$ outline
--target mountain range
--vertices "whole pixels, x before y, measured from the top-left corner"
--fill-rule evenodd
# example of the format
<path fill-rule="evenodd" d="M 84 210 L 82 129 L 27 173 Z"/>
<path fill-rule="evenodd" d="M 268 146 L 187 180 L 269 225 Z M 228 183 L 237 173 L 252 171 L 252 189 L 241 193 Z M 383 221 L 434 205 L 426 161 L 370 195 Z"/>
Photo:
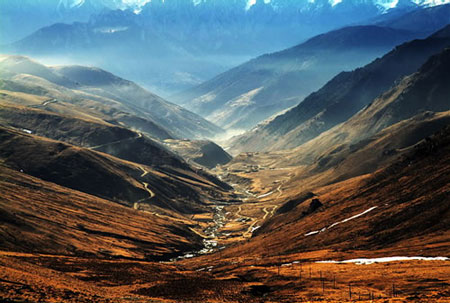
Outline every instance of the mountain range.
<path fill-rule="evenodd" d="M 295 45 L 315 35 L 350 24 L 363 23 L 384 13 L 387 9 L 382 4 L 370 1 L 344 1 L 333 3 L 326 1 L 303 2 L 295 1 L 258 1 L 247 8 L 247 0 L 228 1 L 214 0 L 200 2 L 168 0 L 149 2 L 139 8 L 139 13 L 134 12 L 133 2 L 128 6 L 120 2 L 114 2 L 105 9 L 102 1 L 79 1 L 73 5 L 52 1 L 46 4 L 31 2 L 17 4 L 6 2 L 2 4 L 10 20 L 6 20 L 5 32 L 20 32 L 19 30 L 7 31 L 6 28 L 22 28 L 21 24 L 15 23 L 14 18 L 26 10 L 46 10 L 48 14 L 59 17 L 53 21 L 45 20 L 46 26 L 24 37 L 17 37 L 14 42 L 1 47 L 8 53 L 28 55 L 53 64 L 73 63 L 98 66 L 121 76 L 141 83 L 151 90 L 166 96 L 198 84 L 252 57 L 265 53 L 272 52 Z M 403 12 L 421 10 L 422 6 L 407 1 L 389 9 L 392 15 L 397 10 Z M 27 18 L 24 27 L 37 18 Z M 112 64 L 120 60 L 127 63 L 123 65 Z M 75 17 L 80 11 L 80 18 Z"/>
<path fill-rule="evenodd" d="M 256 127 L 247 133 L 233 139 L 232 145 L 235 150 L 254 151 L 262 151 L 288 149 L 304 144 L 332 127 L 343 122 L 372 102 L 373 99 L 391 87 L 403 77 L 415 71 L 432 55 L 450 45 L 447 27 L 425 39 L 412 41 L 399 46 L 384 56 L 363 67 L 350 72 L 342 72 L 327 83 L 319 90 L 311 94 L 300 104 L 281 115 Z"/>
<path fill-rule="evenodd" d="M 61 66 L 49 67 L 25 57 L 17 56 L 3 56 L 0 65 L 2 71 L 3 89 L 9 86 L 18 90 L 18 86 L 23 85 L 21 91 L 25 93 L 33 93 L 59 101 L 65 101 L 71 103 L 89 102 L 97 105 L 92 105 L 92 110 L 96 111 L 98 115 L 108 115 L 112 119 L 117 119 L 116 123 L 121 122 L 129 126 L 148 133 L 158 139 L 175 138 L 197 138 L 212 137 L 220 133 L 221 129 L 197 115 L 167 101 L 132 82 L 121 78 L 101 69 L 81 66 Z M 109 108 L 104 108 L 106 104 Z"/>
<path fill-rule="evenodd" d="M 375 26 L 356 26 L 347 27 L 314 37 L 299 45 L 276 53 L 261 56 L 219 75 L 213 79 L 173 97 L 172 99 L 225 129 L 234 130 L 250 129 L 258 123 L 281 111 L 298 104 L 309 94 L 324 84 L 335 75 L 343 70 L 349 70 L 365 64 L 399 44 L 415 37 L 414 33 L 407 31 Z"/>

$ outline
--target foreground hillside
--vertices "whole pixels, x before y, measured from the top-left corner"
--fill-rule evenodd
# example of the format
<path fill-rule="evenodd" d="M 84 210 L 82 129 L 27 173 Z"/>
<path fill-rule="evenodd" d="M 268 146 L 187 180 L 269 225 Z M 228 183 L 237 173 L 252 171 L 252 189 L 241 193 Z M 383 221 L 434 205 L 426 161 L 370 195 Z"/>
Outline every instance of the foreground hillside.
<path fill-rule="evenodd" d="M 107 200 L 33 177 L 26 173 L 11 169 L 2 164 L 0 168 L 1 180 L 0 189 L 2 193 L 0 200 L 0 209 L 2 216 L 1 249 L 14 252 L 56 254 L 103 258 L 129 258 L 157 260 L 169 258 L 187 249 L 200 248 L 202 239 L 185 224 L 129 208 Z"/>
<path fill-rule="evenodd" d="M 400 255 L 411 255 L 444 256 L 448 255 L 450 230 L 449 217 L 450 181 L 448 172 L 450 168 L 450 127 L 446 128 L 423 141 L 397 161 L 388 167 L 371 174 L 358 177 L 328 186 L 317 188 L 311 193 L 300 193 L 293 195 L 294 189 L 290 189 L 292 198 L 277 210 L 273 217 L 264 223 L 250 243 L 223 253 L 248 255 L 250 251 L 258 255 L 281 255 L 325 249 L 330 251 L 328 258 L 351 258 L 380 256 L 378 252 Z"/>
<path fill-rule="evenodd" d="M 2 203 L 2 211 L 8 219 L 3 225 L 8 227 L 1 254 L 1 294 L 4 298 L 35 301 L 40 299 L 75 302 L 125 302 L 131 299 L 137 302 L 283 302 L 311 301 L 350 302 L 357 299 L 378 302 L 448 302 L 449 266 L 448 256 L 449 246 L 449 210 L 450 129 L 447 128 L 425 140 L 396 163 L 373 174 L 349 180 L 330 186 L 315 189 L 312 194 L 300 196 L 282 206 L 260 227 L 259 232 L 248 240 L 211 255 L 173 263 L 155 263 L 132 260 L 102 258 L 101 254 L 125 256 L 125 252 L 133 251 L 132 258 L 138 257 L 142 247 L 148 253 L 147 240 L 156 250 L 159 236 L 151 231 L 158 230 L 170 235 L 175 245 L 183 245 L 177 229 L 166 230 L 158 218 L 153 219 L 150 229 L 140 232 L 150 214 L 142 214 L 94 197 L 70 191 L 2 167 L 2 186 L 10 189 L 17 202 L 13 211 L 10 203 Z M 36 198 L 41 215 L 26 216 L 35 209 L 22 205 L 21 195 L 35 192 L 40 185 L 50 189 L 43 202 L 40 193 Z M 347 263 L 317 263 L 317 261 L 336 261 L 356 258 L 387 258 L 371 265 L 371 259 L 359 260 L 369 265 Z M 247 217 L 256 215 L 255 205 L 248 200 L 248 208 L 244 202 Z M 391 256 L 437 257 L 408 260 L 400 258 L 388 261 Z M 69 209 L 77 213 L 60 223 L 58 218 L 63 218 Z M 95 235 L 95 245 L 83 246 L 84 241 Z M 19 233 L 25 241 L 19 247 L 13 237 Z M 60 194 L 72 197 L 71 202 L 61 203 Z M 58 237 L 66 229 L 71 230 L 70 237 Z M 122 215 L 132 212 L 131 221 Z M 108 218 L 108 225 L 104 227 L 103 218 Z M 111 221 L 118 229 L 110 230 Z M 115 211 L 121 212 L 116 220 Z M 48 219 L 40 216 L 55 215 Z M 101 205 L 102 213 L 97 214 Z M 83 215 L 85 209 L 90 212 Z"/>

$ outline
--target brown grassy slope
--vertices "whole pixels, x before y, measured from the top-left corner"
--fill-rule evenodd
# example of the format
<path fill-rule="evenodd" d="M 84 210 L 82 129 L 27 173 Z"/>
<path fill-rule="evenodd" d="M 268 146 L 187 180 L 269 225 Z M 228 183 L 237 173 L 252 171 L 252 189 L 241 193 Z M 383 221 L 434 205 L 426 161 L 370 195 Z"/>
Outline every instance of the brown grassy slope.
<path fill-rule="evenodd" d="M 393 163 L 422 139 L 441 129 L 450 123 L 450 111 L 438 113 L 426 112 L 395 124 L 366 139 L 354 144 L 336 144 L 323 140 L 313 140 L 316 144 L 309 144 L 305 145 L 304 153 L 290 150 L 282 152 L 271 153 L 244 154 L 233 159 L 225 168 L 233 174 L 237 174 L 232 170 L 248 170 L 249 160 L 253 162 L 253 167 L 260 167 L 255 172 L 239 174 L 251 181 L 251 190 L 257 193 L 261 193 L 261 186 L 268 187 L 275 191 L 279 187 L 282 192 L 277 198 L 277 204 L 281 199 L 286 201 L 298 194 L 322 186 L 376 171 Z M 311 164 L 278 169 L 268 169 L 277 167 L 277 163 L 298 160 L 293 156 L 298 154 L 298 158 L 315 157 Z M 324 146 L 329 150 L 321 156 L 314 155 L 314 148 L 321 150 Z M 283 182 L 274 182 L 278 180 Z"/>
<path fill-rule="evenodd" d="M 186 227 L 178 223 L 149 214 L 131 209 L 81 192 L 62 187 L 53 183 L 48 182 L 0 165 L 0 210 L 2 219 L 0 225 L 0 249 L 10 251 L 72 255 L 81 256 L 95 255 L 101 257 L 120 257 L 157 259 L 174 255 L 185 249 L 191 249 L 200 245 L 201 239 Z"/>
<path fill-rule="evenodd" d="M 82 117 L 69 116 L 40 109 L 8 104 L 0 104 L 0 123 L 19 129 L 24 129 L 37 135 L 83 147 L 87 147 L 110 154 L 119 158 L 151 166 L 161 166 L 168 165 L 190 169 L 181 159 L 161 145 L 137 132 L 128 129 L 122 126 L 113 125 L 104 121 L 89 120 Z"/>
<path fill-rule="evenodd" d="M 75 117 L 34 108 L 18 105 L 14 105 L 4 103 L 0 105 L 0 121 L 5 124 L 17 128 L 23 128 L 31 131 L 35 134 L 56 140 L 84 147 L 96 146 L 137 136 L 135 132 L 122 127 L 99 121 L 85 119 L 82 117 Z"/>
<path fill-rule="evenodd" d="M 67 187 L 132 206 L 134 202 L 145 203 L 184 213 L 189 213 L 207 210 L 208 194 L 220 197 L 224 194 L 223 190 L 214 183 L 208 180 L 208 175 L 203 176 L 193 171 L 175 167 L 152 168 L 146 167 L 122 160 L 105 154 L 47 139 L 0 127 L 0 156 L 5 165 L 43 179 Z M 145 188 L 144 182 L 148 184 L 149 188 L 156 196 L 150 199 L 149 193 Z"/>
<path fill-rule="evenodd" d="M 122 159 L 154 167 L 169 167 L 189 171 L 199 175 L 197 178 L 204 179 L 213 186 L 229 189 L 227 185 L 212 176 L 197 170 L 195 171 L 178 156 L 170 151 L 166 147 L 138 132 L 95 118 L 85 117 L 81 112 L 77 113 L 65 114 L 51 112 L 51 108 L 39 106 L 42 102 L 37 103 L 40 108 L 32 108 L 37 105 L 22 106 L 12 103 L 13 100 L 17 103 L 27 104 L 27 97 L 32 102 L 39 98 L 36 96 L 19 93 L 14 94 L 15 98 L 11 101 L 13 94 L 8 93 L 0 97 L 0 123 L 19 129 L 24 129 L 38 135 L 83 147 L 88 147 L 98 151 L 104 152 Z M 215 151 L 208 151 L 206 156 L 214 158 Z"/>
<path fill-rule="evenodd" d="M 256 254 L 275 255 L 296 252 L 324 249 L 349 252 L 353 250 L 384 250 L 388 253 L 398 252 L 403 254 L 448 255 L 450 251 L 450 203 L 450 127 L 421 143 L 403 159 L 373 175 L 352 179 L 314 191 L 317 196 L 307 199 L 288 212 L 280 214 L 268 220 L 249 243 L 229 250 L 225 253 L 231 255 L 235 254 L 242 255 L 253 250 Z M 376 206 L 371 212 L 349 221 L 330 227 L 334 223 L 350 218 L 367 210 Z M 314 211 L 308 212 L 312 199 L 318 199 L 323 205 Z M 329 227 L 329 228 L 319 233 L 308 236 L 305 234 Z"/>
<path fill-rule="evenodd" d="M 148 195 L 145 190 L 141 188 L 141 184 L 132 178 L 133 174 L 139 174 L 139 169 L 130 165 L 88 150 L 56 141 L 44 139 L 45 138 L 25 134 L 5 128 L 0 128 L 0 153 L 2 162 L 12 168 L 51 182 L 67 187 L 128 204 L 134 200 L 144 198 Z"/>

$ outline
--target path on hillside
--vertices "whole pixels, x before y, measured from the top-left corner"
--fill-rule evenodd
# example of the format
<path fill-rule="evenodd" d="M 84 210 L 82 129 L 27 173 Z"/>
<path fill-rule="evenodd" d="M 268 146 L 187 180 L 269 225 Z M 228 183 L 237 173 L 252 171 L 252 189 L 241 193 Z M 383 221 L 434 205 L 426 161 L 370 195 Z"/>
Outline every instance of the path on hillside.
<path fill-rule="evenodd" d="M 105 146 L 116 144 L 132 140 L 140 138 L 143 136 L 141 132 L 137 133 L 137 136 L 133 137 L 131 137 L 107 143 L 95 146 L 88 147 L 88 149 L 93 149 L 93 150 L 104 147 Z"/>
<path fill-rule="evenodd" d="M 146 182 L 142 182 L 143 185 L 145 190 L 149 193 L 149 197 L 143 198 L 135 202 L 134 203 L 133 208 L 135 209 L 139 209 L 139 203 L 143 202 L 141 201 L 149 200 L 155 197 L 156 196 L 154 192 L 149 188 L 149 184 Z M 142 169 L 142 174 L 139 176 L 141 177 L 145 177 L 149 172 L 143 166 L 139 165 L 137 166 L 141 171 Z M 160 217 L 162 217 L 162 215 L 160 215 L 154 212 L 151 212 L 154 214 Z"/>
<path fill-rule="evenodd" d="M 280 184 L 277 188 L 276 191 L 278 191 L 279 194 L 278 194 L 277 198 L 280 198 L 283 193 L 282 186 L 290 180 L 291 180 L 294 175 L 295 177 L 295 174 L 293 173 L 289 173 L 287 177 L 282 177 L 285 179 L 283 180 L 282 180 Z"/>
<path fill-rule="evenodd" d="M 28 107 L 35 108 L 41 108 L 46 106 L 50 104 L 58 102 L 58 100 L 53 98 L 54 99 L 51 99 L 44 101 L 40 104 L 36 105 L 32 105 Z"/>
<path fill-rule="evenodd" d="M 265 220 L 269 214 L 272 216 L 273 216 L 275 211 L 278 206 L 277 205 L 273 205 L 273 206 L 264 207 L 263 209 L 264 213 L 265 213 L 263 218 L 261 219 L 264 220 Z M 272 209 L 269 213 L 268 208 L 269 208 L 272 207 Z"/>

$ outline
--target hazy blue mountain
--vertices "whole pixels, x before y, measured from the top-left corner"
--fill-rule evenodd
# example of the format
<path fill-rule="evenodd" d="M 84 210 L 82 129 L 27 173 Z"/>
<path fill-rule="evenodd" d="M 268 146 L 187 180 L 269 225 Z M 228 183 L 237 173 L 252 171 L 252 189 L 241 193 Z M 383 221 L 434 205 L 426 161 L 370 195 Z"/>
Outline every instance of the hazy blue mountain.
<path fill-rule="evenodd" d="M 414 31 L 414 32 L 421 33 L 424 37 L 450 23 L 450 4 L 442 5 L 412 10 L 400 15 L 399 14 L 391 13 L 384 14 L 371 21 L 376 24 L 382 26 L 388 26 L 392 28 Z"/>
<path fill-rule="evenodd" d="M 431 56 L 450 46 L 450 25 L 425 39 L 416 40 L 400 45 L 384 56 L 363 67 L 350 72 L 342 72 L 317 91 L 311 94 L 300 104 L 283 114 L 278 116 L 272 120 L 258 126 L 241 136 L 234 138 L 232 144 L 235 151 L 260 151 L 288 149 L 296 147 L 316 137 L 336 125 L 345 121 L 369 104 L 373 99 L 390 88 L 401 78 L 414 72 Z"/>
<path fill-rule="evenodd" d="M 406 0 L 395 6 L 392 1 L 355 0 L 331 1 L 327 0 L 307 1 L 277 0 L 267 1 L 259 0 L 254 2 L 245 0 L 217 0 L 195 1 L 188 0 L 116 1 L 96 0 L 2 1 L 0 8 L 2 12 L 2 34 L 5 38 L 0 41 L 10 41 L 12 37 L 6 37 L 11 31 L 17 37 L 43 25 L 48 25 L 11 45 L 2 47 L 4 52 L 30 55 L 50 63 L 73 63 L 99 66 L 126 78 L 132 79 L 159 93 L 167 94 L 191 87 L 255 56 L 295 45 L 315 35 L 350 24 L 358 23 L 379 16 L 387 11 L 412 11 L 419 6 L 413 2 Z"/>
<path fill-rule="evenodd" d="M 347 27 L 314 37 L 303 43 L 294 47 L 278 52 L 261 56 L 219 75 L 213 79 L 173 97 L 173 100 L 182 104 L 191 110 L 205 117 L 224 128 L 238 130 L 251 128 L 259 122 L 285 109 L 298 104 L 309 94 L 324 84 L 335 75 L 343 70 L 350 70 L 365 64 L 388 51 L 399 44 L 415 37 L 414 33 L 407 31 L 375 26 L 354 26 Z"/>
<path fill-rule="evenodd" d="M 69 23 L 77 21 L 87 21 L 92 14 L 100 12 L 108 7 L 104 5 L 108 1 L 81 0 L 26 0 L 14 1 L 6 0 L 0 2 L 0 10 L 1 14 L 0 23 L 0 44 L 10 43 L 23 38 L 32 33 L 41 27 L 48 26 L 57 22 L 62 22 Z"/>
<path fill-rule="evenodd" d="M 207 137 L 211 138 L 223 132 L 220 128 L 199 116 L 175 104 L 169 102 L 134 83 L 99 68 L 82 66 L 57 66 L 51 67 L 41 64 L 26 57 L 18 56 L 0 56 L 0 79 L 11 80 L 15 83 L 26 85 L 26 93 L 32 92 L 54 99 L 66 99 L 70 102 L 80 103 L 85 99 L 92 99 L 96 105 L 83 105 L 87 107 L 98 108 L 102 106 L 107 108 L 103 112 L 107 116 L 118 110 L 125 114 L 114 118 L 137 130 L 146 131 L 144 127 L 148 125 L 147 119 L 156 125 L 158 134 L 162 130 L 166 130 L 170 133 L 172 138 L 189 138 L 201 139 Z M 18 88 L 9 90 L 16 91 L 24 91 Z"/>

